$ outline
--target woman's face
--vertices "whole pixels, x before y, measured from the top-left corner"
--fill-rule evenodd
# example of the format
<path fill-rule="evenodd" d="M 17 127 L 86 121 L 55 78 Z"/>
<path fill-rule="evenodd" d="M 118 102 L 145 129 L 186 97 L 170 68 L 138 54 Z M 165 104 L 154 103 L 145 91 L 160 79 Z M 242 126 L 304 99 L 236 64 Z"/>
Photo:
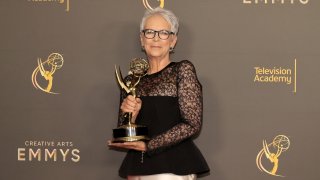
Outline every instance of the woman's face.
<path fill-rule="evenodd" d="M 140 35 L 141 43 L 141 45 L 144 46 L 146 53 L 149 58 L 159 58 L 161 59 L 166 57 L 169 56 L 169 52 L 170 48 L 175 46 L 177 40 L 177 36 L 172 34 L 171 35 L 170 34 L 168 39 L 160 39 L 158 33 L 155 34 L 154 38 L 150 39 L 146 38 L 142 32 Z M 148 18 L 145 23 L 144 30 L 148 29 L 149 30 L 153 30 L 157 31 L 164 30 L 171 32 L 171 28 L 170 24 L 161 16 L 159 15 L 155 15 Z"/>

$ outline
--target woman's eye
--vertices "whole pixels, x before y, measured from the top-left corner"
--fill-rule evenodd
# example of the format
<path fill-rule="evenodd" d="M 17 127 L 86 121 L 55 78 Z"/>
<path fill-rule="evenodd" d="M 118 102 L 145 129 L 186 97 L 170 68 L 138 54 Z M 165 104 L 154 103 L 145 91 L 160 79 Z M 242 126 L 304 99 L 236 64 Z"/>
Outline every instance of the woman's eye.
<path fill-rule="evenodd" d="M 155 32 L 151 30 L 148 30 L 144 33 L 149 34 L 153 34 Z"/>
<path fill-rule="evenodd" d="M 166 31 L 160 31 L 160 34 L 164 35 L 168 35 L 170 33 Z"/>

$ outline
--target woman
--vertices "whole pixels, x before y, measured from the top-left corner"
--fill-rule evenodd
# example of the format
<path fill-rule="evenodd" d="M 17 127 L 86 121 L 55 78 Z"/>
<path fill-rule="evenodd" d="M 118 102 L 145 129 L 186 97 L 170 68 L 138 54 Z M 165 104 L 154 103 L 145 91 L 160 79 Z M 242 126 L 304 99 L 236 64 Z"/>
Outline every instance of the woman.
<path fill-rule="evenodd" d="M 126 177 L 130 180 L 156 180 L 160 179 L 169 180 L 192 180 L 196 179 L 196 174 L 207 172 L 209 171 L 208 165 L 198 149 L 193 143 L 192 138 L 200 131 L 202 120 L 202 94 L 201 85 L 197 78 L 195 69 L 192 63 L 186 60 L 178 62 L 172 62 L 170 59 L 170 54 L 173 50 L 177 41 L 178 26 L 179 26 L 177 17 L 170 11 L 161 8 L 157 8 L 145 13 L 140 26 L 140 37 L 142 48 L 146 53 L 150 67 L 146 76 L 142 77 L 137 87 L 137 94 L 139 98 L 135 98 L 122 92 L 121 99 L 121 113 L 128 112 L 132 112 L 132 121 L 136 121 L 137 124 L 147 126 L 149 131 L 150 140 L 146 142 L 141 141 L 120 143 L 111 143 L 109 140 L 109 146 L 124 148 L 129 149 L 128 153 L 123 162 L 119 172 L 121 177 Z M 119 127 L 124 122 L 119 117 Z M 127 75 L 126 80 L 131 79 Z"/>

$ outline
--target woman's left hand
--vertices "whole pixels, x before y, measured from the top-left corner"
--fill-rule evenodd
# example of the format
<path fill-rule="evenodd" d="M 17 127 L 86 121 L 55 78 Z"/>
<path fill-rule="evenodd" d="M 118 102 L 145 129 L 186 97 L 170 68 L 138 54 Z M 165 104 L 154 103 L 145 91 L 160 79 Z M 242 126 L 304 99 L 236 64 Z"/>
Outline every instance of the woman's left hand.
<path fill-rule="evenodd" d="M 136 150 L 139 151 L 146 151 L 146 146 L 145 142 L 141 141 L 129 142 L 117 143 L 113 143 L 110 141 L 108 141 L 108 146 L 121 148 L 130 149 Z"/>

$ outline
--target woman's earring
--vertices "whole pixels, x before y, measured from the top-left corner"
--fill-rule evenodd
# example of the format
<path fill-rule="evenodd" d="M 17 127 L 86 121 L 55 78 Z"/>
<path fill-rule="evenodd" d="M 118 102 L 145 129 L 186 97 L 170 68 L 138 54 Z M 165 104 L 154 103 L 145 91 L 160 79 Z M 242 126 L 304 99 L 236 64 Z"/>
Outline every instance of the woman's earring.
<path fill-rule="evenodd" d="M 170 53 L 174 53 L 174 48 L 172 47 L 170 47 L 169 50 Z"/>
<path fill-rule="evenodd" d="M 145 47 L 143 46 L 141 46 L 141 51 L 144 52 L 145 52 Z"/>

